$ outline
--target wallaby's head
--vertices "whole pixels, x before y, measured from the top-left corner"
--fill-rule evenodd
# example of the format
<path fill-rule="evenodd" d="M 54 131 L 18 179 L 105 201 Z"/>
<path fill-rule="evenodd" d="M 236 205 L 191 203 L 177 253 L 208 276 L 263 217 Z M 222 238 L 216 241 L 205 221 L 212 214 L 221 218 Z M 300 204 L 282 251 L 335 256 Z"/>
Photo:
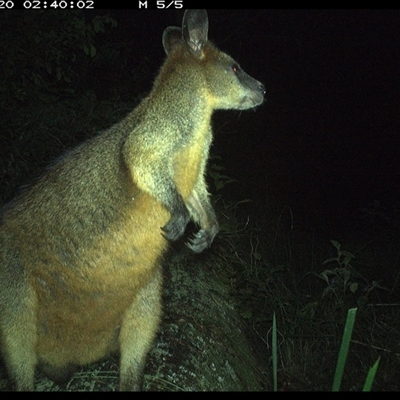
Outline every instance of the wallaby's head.
<path fill-rule="evenodd" d="M 196 87 L 201 91 L 201 95 L 206 96 L 211 103 L 213 109 L 234 109 L 243 110 L 260 105 L 264 101 L 265 88 L 261 83 L 251 77 L 241 69 L 237 62 L 228 55 L 217 49 L 213 44 L 208 41 L 208 18 L 205 10 L 186 10 L 183 19 L 182 28 L 170 27 L 165 30 L 163 36 L 163 45 L 175 73 L 180 74 L 182 84 L 187 84 L 189 90 Z"/>

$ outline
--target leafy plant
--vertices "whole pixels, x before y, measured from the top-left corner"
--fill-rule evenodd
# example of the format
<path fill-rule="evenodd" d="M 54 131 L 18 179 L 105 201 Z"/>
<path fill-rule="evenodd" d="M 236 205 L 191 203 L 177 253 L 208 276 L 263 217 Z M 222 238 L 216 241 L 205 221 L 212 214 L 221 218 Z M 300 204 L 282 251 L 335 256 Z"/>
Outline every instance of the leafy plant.
<path fill-rule="evenodd" d="M 0 15 L 0 23 L 2 27 L 0 42 L 0 63 L 4 72 L 0 81 L 1 107 L 10 107 L 10 98 L 14 98 L 18 101 L 28 101 L 31 94 L 43 89 L 55 91 L 61 89 L 71 89 L 67 86 L 71 81 L 79 78 L 77 71 L 81 70 L 86 61 L 95 57 L 97 53 L 97 49 L 95 37 L 100 33 L 105 32 L 106 26 L 116 27 L 117 22 L 106 15 L 94 16 L 90 21 L 81 10 L 72 10 L 67 13 L 61 13 L 50 9 L 33 12 L 4 13 Z"/>
<path fill-rule="evenodd" d="M 323 298 L 332 295 L 334 295 L 338 302 L 342 302 L 344 297 L 347 292 L 355 293 L 359 287 L 359 283 L 355 280 L 362 278 L 360 274 L 352 267 L 351 262 L 355 257 L 352 253 L 341 249 L 341 244 L 334 240 L 330 240 L 337 251 L 337 256 L 326 259 L 323 263 L 323 265 L 330 265 L 333 267 L 315 275 L 325 281 L 328 285 L 325 289 L 322 295 Z"/>
<path fill-rule="evenodd" d="M 354 309 L 349 309 L 348 312 L 343 334 L 342 341 L 339 353 L 332 387 L 332 391 L 339 391 L 343 375 L 348 353 L 349 348 L 357 311 L 355 307 Z"/>
<path fill-rule="evenodd" d="M 210 165 L 208 169 L 208 174 L 217 192 L 221 190 L 228 184 L 233 183 L 238 181 L 222 173 L 224 169 L 219 163 L 222 158 L 214 155 L 210 157 L 211 161 Z"/>

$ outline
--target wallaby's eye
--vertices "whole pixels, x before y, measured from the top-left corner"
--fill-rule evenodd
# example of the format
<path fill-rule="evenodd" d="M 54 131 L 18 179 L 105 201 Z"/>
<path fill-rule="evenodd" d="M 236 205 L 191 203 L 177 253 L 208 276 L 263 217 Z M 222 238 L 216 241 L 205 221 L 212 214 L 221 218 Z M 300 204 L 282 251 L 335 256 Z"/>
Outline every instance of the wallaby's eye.
<path fill-rule="evenodd" d="M 240 68 L 237 64 L 233 64 L 231 68 L 234 73 L 235 73 L 239 72 Z"/>

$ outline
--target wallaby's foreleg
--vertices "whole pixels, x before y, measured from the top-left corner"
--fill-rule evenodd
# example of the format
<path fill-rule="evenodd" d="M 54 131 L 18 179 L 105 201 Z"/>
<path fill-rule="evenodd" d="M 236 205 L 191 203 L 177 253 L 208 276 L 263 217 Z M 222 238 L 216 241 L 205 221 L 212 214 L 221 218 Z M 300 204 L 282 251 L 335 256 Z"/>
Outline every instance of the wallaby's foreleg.
<path fill-rule="evenodd" d="M 173 178 L 174 173 L 171 161 L 173 155 L 159 143 L 155 141 L 151 144 L 154 146 L 146 150 L 145 146 L 141 147 L 137 145 L 133 132 L 124 145 L 123 154 L 126 164 L 131 171 L 132 179 L 139 189 L 149 194 L 155 198 L 170 212 L 171 217 L 165 226 L 161 227 L 163 235 L 169 240 L 174 241 L 180 238 L 184 233 L 186 227 L 190 219 L 190 214 L 177 188 Z"/>
<path fill-rule="evenodd" d="M 210 246 L 219 230 L 219 225 L 213 208 L 209 200 L 209 199 L 205 186 L 200 195 L 195 189 L 188 199 L 187 204 L 195 222 L 196 222 L 200 225 L 200 229 L 189 242 L 187 245 L 193 252 L 199 253 Z"/>
<path fill-rule="evenodd" d="M 194 252 L 199 253 L 210 246 L 219 230 L 219 225 L 213 208 L 211 204 L 209 195 L 205 179 L 205 171 L 210 147 L 212 139 L 212 134 L 210 127 L 204 144 L 203 154 L 200 165 L 198 177 L 192 192 L 186 201 L 186 205 L 188 208 L 192 218 L 200 227 L 199 231 L 191 239 L 187 245 Z"/>

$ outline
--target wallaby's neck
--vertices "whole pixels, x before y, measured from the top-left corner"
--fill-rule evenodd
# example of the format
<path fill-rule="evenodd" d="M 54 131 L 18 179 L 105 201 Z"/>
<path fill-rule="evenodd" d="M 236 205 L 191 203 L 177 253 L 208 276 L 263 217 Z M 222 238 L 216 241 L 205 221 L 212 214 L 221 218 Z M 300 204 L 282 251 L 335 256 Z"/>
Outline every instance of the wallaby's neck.
<path fill-rule="evenodd" d="M 200 67 L 194 63 L 177 61 L 177 56 L 169 57 L 161 69 L 148 99 L 148 107 L 155 111 L 159 115 L 168 120 L 176 120 L 181 118 L 184 120 L 210 120 L 214 109 L 212 97 L 208 93 L 207 86 Z"/>

